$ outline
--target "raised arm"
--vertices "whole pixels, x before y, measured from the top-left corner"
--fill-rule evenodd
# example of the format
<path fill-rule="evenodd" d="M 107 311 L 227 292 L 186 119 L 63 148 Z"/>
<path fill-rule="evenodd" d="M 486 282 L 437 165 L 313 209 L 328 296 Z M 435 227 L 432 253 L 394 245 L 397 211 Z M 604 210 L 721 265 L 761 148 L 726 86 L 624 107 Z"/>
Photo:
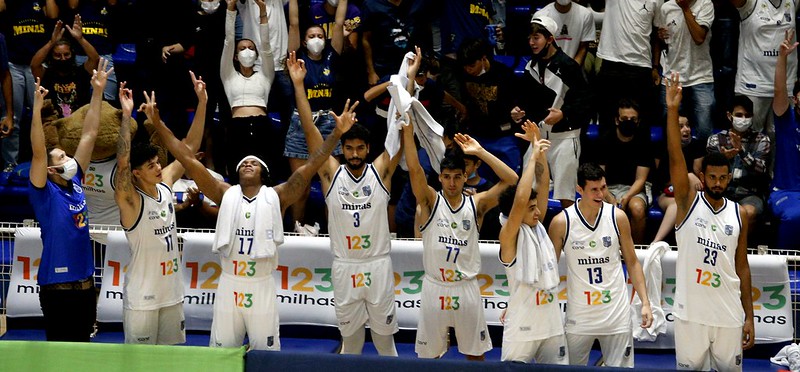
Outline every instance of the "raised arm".
<path fill-rule="evenodd" d="M 109 74 L 113 72 L 113 67 L 108 67 L 108 60 L 101 59 L 99 63 L 99 69 L 94 71 L 91 80 L 91 85 L 93 90 L 88 110 L 85 117 L 80 141 L 75 152 L 74 157 L 80 166 L 82 170 L 86 170 L 91 159 L 91 155 L 93 151 L 100 123 L 101 110 L 102 108 L 103 94 Z"/>
<path fill-rule="evenodd" d="M 177 139 L 169 128 L 160 119 L 153 121 L 153 123 L 162 143 L 168 150 L 180 163 L 184 167 L 186 172 L 196 183 L 205 196 L 218 204 L 221 203 L 222 197 L 224 193 L 230 186 L 230 185 L 213 177 L 207 170 L 206 167 L 195 158 L 195 153 L 181 141 Z M 148 105 L 153 105 L 153 98 L 148 96 L 145 92 L 145 103 L 140 107 L 140 111 L 149 110 Z"/>
<path fill-rule="evenodd" d="M 289 52 L 293 52 L 299 50 L 301 43 L 300 29 L 299 12 L 298 0 L 289 0 L 288 9 L 288 48 Z"/>
<path fill-rule="evenodd" d="M 342 134 L 346 133 L 356 121 L 355 108 L 359 102 L 349 107 L 349 99 L 341 116 L 334 113 L 333 115 L 336 122 L 336 126 L 320 148 L 313 152 L 306 163 L 295 171 L 286 182 L 274 187 L 280 199 L 282 213 L 301 197 L 314 175 L 325 162 L 329 159 L 332 152 L 335 148 Z"/>
<path fill-rule="evenodd" d="M 225 23 L 225 35 L 222 53 L 220 63 L 220 75 L 223 85 L 227 84 L 230 80 L 236 76 L 236 71 L 233 64 L 233 59 L 236 52 L 235 32 L 236 14 L 236 4 L 237 0 L 227 0 L 226 16 Z"/>
<path fill-rule="evenodd" d="M 272 49 L 270 45 L 270 39 L 268 23 L 268 15 L 266 7 L 265 0 L 255 0 L 255 3 L 258 5 L 260 22 L 259 27 L 259 32 L 261 40 L 261 44 L 259 47 L 259 54 L 260 52 L 262 62 L 261 73 L 266 77 L 269 82 L 273 82 L 275 75 L 275 63 Z"/>
<path fill-rule="evenodd" d="M 749 219 L 746 210 L 743 206 L 739 206 L 740 220 L 742 224 L 739 235 L 735 259 L 735 267 L 737 275 L 740 280 L 741 302 L 745 315 L 742 338 L 742 345 L 745 350 L 751 348 L 755 344 L 754 321 L 751 281 L 751 275 L 747 253 L 747 237 L 749 228 L 748 223 Z"/>
<path fill-rule="evenodd" d="M 669 158 L 669 165 L 670 179 L 673 185 L 675 201 L 677 206 L 677 210 L 676 221 L 680 222 L 683 221 L 694 198 L 696 191 L 690 187 L 688 172 L 682 150 L 680 136 L 679 116 L 678 112 L 682 96 L 682 89 L 679 79 L 678 73 L 673 72 L 671 76 L 667 78 L 666 87 L 667 119 L 666 125 L 667 137 L 667 146 Z"/>
<path fill-rule="evenodd" d="M 545 140 L 540 140 L 538 132 L 538 127 L 530 121 L 526 121 L 522 127 L 526 134 L 515 134 L 519 137 L 530 141 L 533 145 L 529 165 L 523 172 L 517 185 L 513 205 L 506 222 L 501 229 L 499 236 L 500 246 L 500 257 L 502 262 L 509 263 L 516 257 L 518 233 L 524 216 L 527 211 L 527 207 L 534 181 L 535 175 L 540 168 L 539 163 L 540 158 L 544 157 L 545 152 L 549 146 L 549 141 Z M 536 176 L 537 186 L 542 183 L 542 179 Z M 537 205 L 540 198 L 539 199 L 537 194 Z"/>
<path fill-rule="evenodd" d="M 634 288 L 642 303 L 641 318 L 642 316 L 641 328 L 649 328 L 653 320 L 652 312 L 646 289 L 645 280 L 642 268 L 634 249 L 634 244 L 631 235 L 630 223 L 626 215 L 622 210 L 615 208 L 615 216 L 619 232 L 619 239 L 621 248 L 621 252 L 627 268 L 628 274 L 632 281 Z"/>
<path fill-rule="evenodd" d="M 404 153 L 409 174 L 409 181 L 418 205 L 422 220 L 427 220 L 431 212 L 436 198 L 436 191 L 428 185 L 426 175 L 419 161 L 416 145 L 414 138 L 413 125 L 410 123 L 402 128 L 402 132 Z"/>
<path fill-rule="evenodd" d="M 790 102 L 789 98 L 790 94 L 787 85 L 787 56 L 794 53 L 799 43 L 794 40 L 794 30 L 791 29 L 786 31 L 784 41 L 781 43 L 779 55 L 776 63 L 774 87 L 773 108 L 775 115 L 782 116 L 789 107 Z"/>
<path fill-rule="evenodd" d="M 422 59 L 421 50 L 419 47 L 415 47 L 415 57 L 409 59 L 411 63 L 408 63 L 407 73 L 407 77 L 408 81 L 406 87 L 408 93 L 413 96 L 415 95 L 415 79 L 421 65 Z"/>
<path fill-rule="evenodd" d="M 33 76 L 37 78 L 42 78 L 45 71 L 43 64 L 52 49 L 57 41 L 63 38 L 64 32 L 63 24 L 59 19 L 55 25 L 50 39 L 47 43 L 37 50 L 31 60 L 31 71 Z"/>
<path fill-rule="evenodd" d="M 49 153 L 47 153 L 41 115 L 41 110 L 44 98 L 49 91 L 40 85 L 40 78 L 37 78 L 35 87 L 33 108 L 31 126 L 31 135 L 32 157 L 29 177 L 32 185 L 38 188 L 45 187 L 47 180 L 47 166 Z"/>
<path fill-rule="evenodd" d="M 512 169 L 495 156 L 486 150 L 474 139 L 468 135 L 460 134 L 456 134 L 454 138 L 457 144 L 461 147 L 465 154 L 475 155 L 492 169 L 499 178 L 498 183 L 493 186 L 489 190 L 476 194 L 475 198 L 477 210 L 479 218 L 487 211 L 497 205 L 499 196 L 508 186 L 515 185 L 518 181 L 519 177 Z"/>
<path fill-rule="evenodd" d="M 338 53 L 336 54 L 341 54 L 343 49 L 344 43 L 344 25 L 347 12 L 348 4 L 348 0 L 339 0 L 336 10 L 334 18 L 335 18 L 335 24 L 331 32 L 331 47 Z"/>
<path fill-rule="evenodd" d="M 307 72 L 305 66 L 304 61 L 296 59 L 296 52 L 291 51 L 287 60 L 287 69 L 293 82 L 297 109 L 299 117 L 308 146 L 308 153 L 313 153 L 320 149 L 323 145 L 324 140 L 318 128 L 314 125 L 312 113 L 304 85 L 304 80 Z M 318 173 L 320 177 L 324 190 L 327 191 L 331 183 L 333 175 L 338 167 L 338 162 L 334 157 L 329 156 L 327 161 L 320 167 Z M 349 99 L 345 107 L 345 111 L 350 111 Z"/>
<path fill-rule="evenodd" d="M 97 69 L 100 57 L 96 49 L 84 37 L 82 31 L 82 21 L 80 15 L 76 14 L 74 20 L 72 27 L 68 25 L 65 26 L 73 39 L 77 41 L 86 54 L 87 58 L 83 65 L 84 69 L 91 74 L 94 69 Z"/>
<path fill-rule="evenodd" d="M 196 77 L 194 73 L 189 71 L 198 101 L 198 103 L 192 123 L 186 137 L 182 141 L 189 149 L 193 153 L 197 153 L 200 147 L 202 141 L 205 128 L 205 122 L 207 99 L 207 95 L 205 82 L 200 78 Z M 181 163 L 175 160 L 162 170 L 162 182 L 171 187 L 175 181 L 182 177 L 185 170 Z"/>
<path fill-rule="evenodd" d="M 120 222 L 123 227 L 129 228 L 136 223 L 141 206 L 142 199 L 137 193 L 132 182 L 132 171 L 130 163 L 131 139 L 130 129 L 131 115 L 134 105 L 131 90 L 125 88 L 126 82 L 121 82 L 119 92 L 119 98 L 122 111 L 122 117 L 120 125 L 116 156 L 117 160 L 116 176 L 114 178 L 114 197 L 120 211 Z"/>
<path fill-rule="evenodd" d="M 697 21 L 695 16 L 690 8 L 691 2 L 690 0 L 676 0 L 676 4 L 681 8 L 684 18 L 685 22 L 693 41 L 697 45 L 701 45 L 705 41 L 708 31 L 706 27 L 700 25 Z"/>

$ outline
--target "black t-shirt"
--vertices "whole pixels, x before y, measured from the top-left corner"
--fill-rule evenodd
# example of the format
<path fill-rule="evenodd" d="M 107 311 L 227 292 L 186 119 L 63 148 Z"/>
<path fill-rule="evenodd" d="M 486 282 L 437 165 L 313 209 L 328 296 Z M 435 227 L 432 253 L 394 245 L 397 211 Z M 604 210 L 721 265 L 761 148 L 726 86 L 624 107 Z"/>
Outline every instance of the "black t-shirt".
<path fill-rule="evenodd" d="M 68 117 L 76 110 L 82 106 L 89 103 L 91 95 L 90 92 L 90 76 L 83 66 L 72 66 L 67 74 L 57 74 L 52 66 L 45 70 L 42 81 L 42 86 L 49 90 L 48 98 L 50 98 L 60 117 Z"/>
<path fill-rule="evenodd" d="M 510 112 L 512 108 L 517 89 L 516 78 L 512 70 L 501 63 L 491 61 L 489 70 L 482 75 L 475 77 L 462 72 L 462 78 L 463 84 L 461 102 L 466 105 L 469 113 L 468 125 L 470 134 L 494 138 L 511 135 L 520 126 L 511 124 Z"/>
<path fill-rule="evenodd" d="M 7 9 L 0 14 L 1 31 L 5 34 L 6 38 L 9 62 L 16 64 L 29 65 L 34 54 L 50 39 L 53 28 L 54 21 L 46 19 L 44 12 L 44 1 L 22 0 L 18 1 L 6 1 Z"/>
<path fill-rule="evenodd" d="M 112 6 L 107 5 L 105 1 L 80 1 L 77 13 L 80 14 L 83 25 L 83 30 L 84 38 L 97 50 L 98 54 L 103 55 L 112 54 L 115 50 L 115 46 L 111 38 L 111 34 L 110 29 L 112 13 Z M 80 48 L 76 48 L 78 54 L 85 55 L 85 52 Z M 66 24 L 72 24 L 72 21 Z M 64 8 L 59 8 L 60 11 Z"/>
<path fill-rule="evenodd" d="M 642 166 L 652 169 L 654 166 L 654 158 L 651 147 L 651 143 L 645 135 L 638 133 L 633 140 L 626 142 L 621 141 L 617 136 L 615 131 L 614 131 L 601 138 L 598 163 L 605 166 L 606 178 L 607 185 L 632 185 L 636 178 L 637 167 Z"/>
<path fill-rule="evenodd" d="M 413 50 L 415 45 L 425 49 L 430 46 L 428 20 L 428 16 L 426 11 L 428 0 L 403 0 L 399 6 L 394 6 L 386 0 L 372 0 L 363 2 L 361 9 L 362 25 L 361 32 L 371 32 L 371 43 L 373 63 L 379 77 L 389 74 L 396 74 L 406 52 Z"/>

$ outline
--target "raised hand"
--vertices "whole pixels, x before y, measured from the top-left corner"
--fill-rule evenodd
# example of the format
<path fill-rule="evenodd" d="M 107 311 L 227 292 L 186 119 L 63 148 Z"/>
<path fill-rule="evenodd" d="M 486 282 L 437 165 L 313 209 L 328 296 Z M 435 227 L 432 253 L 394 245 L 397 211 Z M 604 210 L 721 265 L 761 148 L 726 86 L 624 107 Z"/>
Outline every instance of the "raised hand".
<path fill-rule="evenodd" d="M 478 141 L 469 136 L 464 134 L 459 133 L 454 136 L 454 139 L 461 148 L 465 154 L 470 155 L 476 155 L 482 151 L 483 149 Z"/>
<path fill-rule="evenodd" d="M 131 89 L 126 88 L 126 82 L 122 82 L 120 85 L 119 92 L 118 92 L 120 104 L 124 115 L 130 116 L 133 110 L 134 104 L 132 96 L 132 92 Z"/>
<path fill-rule="evenodd" d="M 64 26 L 63 22 L 60 20 L 55 24 L 51 37 L 51 42 L 54 43 L 63 38 L 64 32 Z"/>
<path fill-rule="evenodd" d="M 349 98 L 345 104 L 343 111 L 341 115 L 336 115 L 333 111 L 332 114 L 336 123 L 336 129 L 340 131 L 341 133 L 345 133 L 357 122 L 355 110 L 359 103 L 357 100 L 351 107 Z"/>
<path fill-rule="evenodd" d="M 74 20 L 72 27 L 66 24 L 66 28 L 73 38 L 77 41 L 81 40 L 83 38 L 82 27 L 82 21 L 80 15 L 75 15 Z M 63 29 L 62 32 L 63 34 Z"/>
<path fill-rule="evenodd" d="M 407 75 L 408 79 L 414 79 L 418 73 L 421 63 L 422 59 L 421 50 L 420 48 L 415 46 L 415 52 L 416 54 L 414 58 L 409 59 L 410 63 L 408 64 Z"/>
<path fill-rule="evenodd" d="M 678 108 L 680 105 L 682 97 L 682 88 L 679 77 L 679 73 L 673 72 L 670 77 L 667 78 L 666 83 L 666 103 L 668 107 L 674 108 Z"/>
<path fill-rule="evenodd" d="M 781 56 L 787 56 L 793 53 L 798 46 L 798 42 L 793 41 L 794 35 L 794 29 L 790 29 L 785 31 L 785 37 L 784 41 L 780 44 L 780 52 Z"/>
<path fill-rule="evenodd" d="M 208 97 L 206 89 L 206 83 L 202 80 L 202 76 L 198 77 L 194 74 L 194 72 L 190 70 L 189 72 L 191 77 L 195 92 L 199 101 L 202 102 L 206 102 Z"/>
<path fill-rule="evenodd" d="M 36 112 L 40 112 L 43 104 L 44 98 L 50 91 L 41 86 L 41 78 L 36 78 L 35 88 L 34 93 L 34 99 L 33 110 Z"/>
<path fill-rule="evenodd" d="M 98 64 L 98 69 L 93 70 L 93 74 L 91 80 L 91 84 L 94 90 L 102 92 L 104 90 L 108 77 L 114 69 L 114 67 L 108 68 L 109 61 L 106 59 L 101 57 Z"/>
<path fill-rule="evenodd" d="M 148 119 L 154 124 L 158 124 L 160 121 L 160 117 L 159 112 L 157 106 L 155 92 L 152 90 L 150 95 L 147 94 L 147 92 L 143 92 L 145 98 L 145 102 L 140 105 L 139 112 L 144 112 Z"/>
<path fill-rule="evenodd" d="M 297 59 L 296 52 L 293 51 L 289 53 L 289 57 L 286 61 L 287 67 L 291 78 L 294 83 L 298 84 L 303 82 L 307 73 L 305 65 L 304 60 L 300 59 Z"/>
<path fill-rule="evenodd" d="M 515 133 L 514 135 L 519 138 L 523 139 L 529 142 L 533 143 L 540 139 L 541 137 L 540 131 L 537 124 L 534 123 L 527 119 L 521 126 L 521 127 L 525 133 Z"/>

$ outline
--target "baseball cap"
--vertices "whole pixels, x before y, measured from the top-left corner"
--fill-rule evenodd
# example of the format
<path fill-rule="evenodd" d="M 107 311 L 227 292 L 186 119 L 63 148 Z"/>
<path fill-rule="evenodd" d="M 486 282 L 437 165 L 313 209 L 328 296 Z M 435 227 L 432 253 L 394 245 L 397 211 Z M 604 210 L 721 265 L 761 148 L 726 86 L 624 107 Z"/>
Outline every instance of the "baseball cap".
<path fill-rule="evenodd" d="M 534 15 L 531 20 L 531 24 L 537 24 L 542 26 L 553 36 L 555 36 L 558 29 L 557 23 L 551 18 L 547 16 L 541 15 Z"/>

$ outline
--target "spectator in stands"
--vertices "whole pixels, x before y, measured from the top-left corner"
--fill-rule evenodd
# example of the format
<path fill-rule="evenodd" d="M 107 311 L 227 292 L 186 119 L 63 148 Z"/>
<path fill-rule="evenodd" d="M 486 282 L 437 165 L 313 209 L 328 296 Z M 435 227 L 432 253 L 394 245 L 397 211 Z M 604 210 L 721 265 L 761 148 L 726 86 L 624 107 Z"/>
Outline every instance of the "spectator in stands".
<path fill-rule="evenodd" d="M 533 17 L 547 16 L 555 21 L 558 30 L 554 36 L 557 43 L 561 50 L 576 61 L 579 65 L 583 65 L 587 52 L 589 43 L 595 41 L 596 31 L 593 16 L 590 10 L 570 0 L 558 0 L 547 5 L 535 13 Z"/>
<path fill-rule="evenodd" d="M 492 24 L 496 14 L 491 0 L 445 0 L 436 2 L 438 5 L 437 14 L 441 14 L 440 22 L 441 38 L 441 54 L 451 59 L 455 59 L 459 47 L 464 40 L 483 39 L 500 52 L 504 44 L 502 27 L 498 24 Z M 486 26 L 492 26 L 492 30 L 488 30 Z"/>
<path fill-rule="evenodd" d="M 220 74 L 228 101 L 232 109 L 232 118 L 227 130 L 228 149 L 227 158 L 228 174 L 232 176 L 238 174 L 236 165 L 238 160 L 248 155 L 254 155 L 265 160 L 271 169 L 282 160 L 281 146 L 274 140 L 282 137 L 280 133 L 274 129 L 267 114 L 268 96 L 275 74 L 273 50 L 270 46 L 270 39 L 267 10 L 265 0 L 259 0 L 258 4 L 261 10 L 259 31 L 261 43 L 257 46 L 254 40 L 242 39 L 235 43 L 234 38 L 237 0 L 227 0 L 227 11 L 225 29 L 225 38 L 222 56 Z M 259 54 L 263 55 L 261 70 L 257 72 L 254 67 Z M 264 140 L 273 140 L 270 146 L 264 146 Z"/>
<path fill-rule="evenodd" d="M 295 84 L 293 88 L 305 91 L 314 119 L 314 123 L 324 138 L 332 132 L 336 125 L 333 110 L 335 99 L 339 97 L 336 82 L 342 52 L 345 40 L 343 33 L 348 0 L 339 0 L 331 41 L 328 45 L 325 30 L 320 26 L 311 26 L 306 29 L 301 40 L 298 5 L 298 0 L 289 0 L 289 49 L 296 54 L 296 58 L 302 60 L 307 71 L 302 85 Z M 297 109 L 292 114 L 289 128 L 286 137 L 286 144 L 283 156 L 288 158 L 290 168 L 293 173 L 306 163 L 309 156 L 307 143 Z M 295 222 L 295 232 L 317 235 L 318 231 L 313 225 L 315 221 L 305 218 L 306 203 L 310 190 L 309 186 L 298 201 L 291 206 L 292 217 Z M 342 153 L 341 146 L 337 146 L 332 155 L 337 156 Z"/>
<path fill-rule="evenodd" d="M 0 140 L 11 135 L 14 130 L 13 84 L 11 74 L 9 67 L 8 54 L 5 41 L 5 36 L 0 32 L 0 93 L 2 93 L 2 101 L 0 101 L 0 126 Z"/>
<path fill-rule="evenodd" d="M 656 16 L 655 24 L 659 27 L 658 35 L 663 44 L 654 41 L 654 66 L 661 68 L 665 76 L 671 76 L 671 72 L 678 72 L 681 78 L 684 112 L 690 115 L 692 121 L 695 125 L 698 139 L 703 142 L 713 131 L 712 114 L 715 103 L 714 81 L 710 51 L 710 30 L 714 17 L 714 5 L 711 0 L 677 0 L 664 3 Z M 664 99 L 666 88 L 666 78 L 661 82 L 660 93 L 660 103 L 663 108 L 662 117 L 666 116 L 666 107 Z"/>
<path fill-rule="evenodd" d="M 649 124 L 654 122 L 653 117 L 656 100 L 655 87 L 659 79 L 656 67 L 652 62 L 650 36 L 655 15 L 659 12 L 661 0 L 616 0 L 606 2 L 604 25 L 599 42 L 597 56 L 603 60 L 596 82 L 599 101 L 598 109 L 602 134 L 615 131 L 616 104 L 623 98 L 634 98 L 640 103 L 642 121 Z"/>
<path fill-rule="evenodd" d="M 76 64 L 76 51 L 71 42 L 64 37 L 64 26 L 61 21 L 57 21 L 50 40 L 36 52 L 31 61 L 31 69 L 33 76 L 41 80 L 42 87 L 53 93 L 51 100 L 60 117 L 68 117 L 76 110 L 89 102 L 90 94 L 90 85 L 87 79 L 96 68 L 100 57 L 94 47 L 83 37 L 81 17 L 76 14 L 72 27 L 65 25 L 69 33 L 85 52 L 88 58 L 82 65 Z M 42 64 L 46 62 L 46 67 Z"/>
<path fill-rule="evenodd" d="M 589 1 L 585 1 L 581 4 L 585 6 L 592 14 L 596 31 L 594 38 L 589 44 L 583 66 L 586 73 L 587 79 L 592 87 L 594 81 L 600 70 L 602 60 L 597 55 L 598 47 L 603 23 L 605 16 L 605 0 L 593 0 Z"/>
<path fill-rule="evenodd" d="M 216 171 L 226 175 L 224 157 L 225 151 L 224 128 L 216 123 L 229 123 L 231 117 L 230 106 L 227 100 L 220 76 L 220 63 L 225 35 L 226 4 L 222 1 L 216 0 L 200 0 L 199 5 L 199 10 L 194 13 L 194 33 L 193 37 L 194 53 L 192 71 L 206 82 L 206 87 L 208 98 L 206 109 L 206 118 L 204 142 L 204 162 Z"/>
<path fill-rule="evenodd" d="M 779 249 L 797 248 L 797 233 L 800 229 L 800 161 L 800 121 L 800 84 L 795 84 L 790 102 L 788 95 L 788 90 L 785 84 L 787 80 L 787 60 L 789 55 L 794 56 L 798 44 L 793 37 L 793 30 L 786 32 L 786 37 L 780 47 L 780 55 L 777 61 L 775 76 L 775 90 L 773 104 L 773 109 L 775 114 L 776 140 L 774 175 L 769 203 L 774 215 L 780 219 L 777 243 Z"/>
<path fill-rule="evenodd" d="M 94 89 L 89 110 L 86 115 L 80 139 L 73 157 L 68 156 L 61 148 L 46 148 L 41 113 L 43 101 L 48 92 L 37 81 L 32 116 L 31 136 L 32 156 L 30 176 L 29 199 L 40 224 L 43 250 L 38 273 L 39 297 L 44 318 L 47 341 L 70 341 L 89 342 L 96 316 L 96 291 L 93 280 L 94 268 L 93 252 L 89 234 L 89 223 L 84 195 L 80 185 L 84 170 L 88 165 L 94 146 L 100 122 L 100 113 L 104 87 L 108 74 L 105 63 L 101 60 L 98 71 L 93 74 L 91 82 Z"/>
<path fill-rule="evenodd" d="M 513 170 L 517 171 L 521 164 L 521 157 L 515 134 L 514 126 L 509 115 L 519 91 L 518 80 L 511 69 L 504 64 L 494 61 L 491 49 L 487 42 L 481 39 L 473 39 L 462 42 L 458 52 L 458 63 L 462 66 L 460 92 L 453 95 L 468 108 L 467 132 L 483 145 L 486 150 L 500 159 Z M 479 171 L 485 177 L 491 180 L 497 180 L 490 168 L 484 165 Z"/>
<path fill-rule="evenodd" d="M 769 179 L 768 164 L 770 159 L 771 143 L 769 138 L 763 133 L 753 129 L 753 104 L 747 96 L 735 96 L 733 105 L 727 116 L 731 123 L 731 128 L 715 134 L 708 138 L 706 149 L 708 153 L 718 152 L 723 154 L 731 163 L 731 172 L 732 176 L 725 193 L 725 197 L 742 205 L 748 213 L 749 226 L 755 226 L 756 218 L 764 211 L 764 200 L 768 192 Z"/>
<path fill-rule="evenodd" d="M 127 79 L 129 88 L 138 93 L 134 95 L 135 104 L 140 104 L 143 96 L 139 91 L 158 91 L 159 109 L 162 117 L 182 139 L 188 131 L 189 125 L 187 110 L 194 105 L 188 71 L 189 71 L 186 53 L 192 45 L 193 21 L 192 15 L 194 8 L 192 0 L 136 0 L 127 8 L 132 24 L 127 26 L 137 31 L 132 33 L 136 49 L 134 69 L 134 77 Z M 138 115 L 139 120 L 144 120 L 142 115 Z M 146 20 L 147 27 L 141 23 Z"/>
<path fill-rule="evenodd" d="M 368 82 L 370 86 L 376 85 L 383 76 L 397 73 L 406 52 L 413 50 L 414 46 L 418 46 L 424 50 L 431 50 L 430 21 L 427 12 L 427 1 L 421 0 L 375 0 L 363 2 L 361 10 L 363 31 L 362 43 L 368 78 Z"/>
<path fill-rule="evenodd" d="M 652 202 L 651 184 L 647 180 L 650 171 L 654 166 L 654 160 L 648 131 L 639 129 L 648 127 L 641 125 L 640 108 L 636 102 L 628 99 L 622 99 L 618 105 L 618 114 L 615 119 L 616 127 L 615 132 L 603 135 L 598 146 L 600 150 L 598 164 L 604 169 L 608 185 L 604 197 L 605 201 L 623 210 L 630 217 L 631 233 L 634 243 L 639 244 L 645 244 L 645 234 L 647 210 Z"/>
<path fill-rule="evenodd" d="M 532 17 L 529 39 L 533 59 L 526 65 L 522 86 L 526 88 L 520 91 L 517 100 L 520 104 L 511 110 L 511 118 L 515 123 L 527 119 L 540 124 L 543 138 L 552 141 L 548 162 L 554 184 L 553 198 L 560 200 L 562 207 L 568 207 L 574 203 L 578 164 L 582 146 L 580 140 L 581 130 L 588 124 L 590 113 L 589 107 L 590 93 L 580 65 L 557 46 L 554 35 L 559 31 L 555 20 L 546 16 Z"/>
<path fill-rule="evenodd" d="M 83 26 L 83 37 L 94 47 L 98 54 L 108 62 L 110 67 L 113 67 L 113 53 L 115 52 L 117 44 L 114 38 L 114 25 L 118 10 L 118 0 L 78 0 L 76 1 L 69 1 L 68 5 L 75 14 L 80 16 Z M 116 72 L 112 72 L 108 78 L 104 94 L 104 99 L 108 101 L 117 101 L 118 88 Z M 76 61 L 79 65 L 85 63 L 88 59 L 87 53 L 81 49 L 77 49 Z"/>
<path fill-rule="evenodd" d="M 656 155 L 655 164 L 654 181 L 654 190 L 664 190 L 657 198 L 658 205 L 663 212 L 662 220 L 653 242 L 665 240 L 670 233 L 674 231 L 677 211 L 672 183 L 669 178 L 669 159 L 666 147 L 662 147 L 661 153 Z M 703 186 L 699 177 L 701 170 L 702 160 L 705 153 L 705 142 L 692 137 L 692 126 L 687 116 L 681 114 L 678 121 L 680 126 L 681 144 L 688 174 L 690 187 L 701 192 Z"/>
<path fill-rule="evenodd" d="M 739 32 L 737 67 L 735 82 L 735 94 L 749 96 L 753 104 L 753 131 L 765 131 L 772 141 L 775 137 L 774 117 L 771 111 L 772 101 L 774 94 L 774 71 L 780 52 L 774 48 L 783 42 L 784 31 L 796 29 L 797 2 L 793 0 L 729 0 L 738 9 L 741 21 Z M 786 86 L 792 86 L 797 79 L 797 53 L 792 53 L 787 57 Z"/>
<path fill-rule="evenodd" d="M 333 28 L 336 23 L 336 12 L 339 7 L 340 0 L 326 0 L 321 2 L 312 4 L 310 8 L 310 24 L 320 26 L 323 30 L 327 38 L 333 43 Z M 346 10 L 342 33 L 345 39 L 344 48 L 354 50 L 358 49 L 358 39 L 360 31 L 361 19 L 361 13 L 358 7 L 351 3 L 347 3 Z"/>
<path fill-rule="evenodd" d="M 33 56 L 39 48 L 47 42 L 46 26 L 50 25 L 51 20 L 58 18 L 58 8 L 55 4 L 55 0 L 47 0 L 42 7 L 42 1 L 32 0 L 11 1 L 0 0 L 0 15 L 5 21 L 0 22 L 1 32 L 7 36 L 8 60 L 8 66 L 11 73 L 13 88 L 13 129 L 4 132 L 2 143 L 3 172 L 11 172 L 18 162 L 19 148 L 19 137 L 21 121 L 24 116 L 24 109 L 33 105 L 35 81 L 31 72 L 30 64 Z"/>

